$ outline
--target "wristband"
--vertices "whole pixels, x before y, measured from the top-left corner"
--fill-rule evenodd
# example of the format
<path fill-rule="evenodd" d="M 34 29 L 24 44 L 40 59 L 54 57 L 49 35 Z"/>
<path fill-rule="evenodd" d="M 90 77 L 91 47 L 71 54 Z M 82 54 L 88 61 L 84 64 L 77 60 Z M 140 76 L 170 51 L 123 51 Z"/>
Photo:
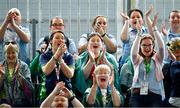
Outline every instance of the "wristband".
<path fill-rule="evenodd" d="M 72 93 L 72 97 L 71 97 L 67 100 L 69 100 L 69 102 L 73 101 L 75 97 L 74 93 Z"/>
<path fill-rule="evenodd" d="M 101 36 L 103 37 L 107 34 L 105 33 L 102 35 Z"/>

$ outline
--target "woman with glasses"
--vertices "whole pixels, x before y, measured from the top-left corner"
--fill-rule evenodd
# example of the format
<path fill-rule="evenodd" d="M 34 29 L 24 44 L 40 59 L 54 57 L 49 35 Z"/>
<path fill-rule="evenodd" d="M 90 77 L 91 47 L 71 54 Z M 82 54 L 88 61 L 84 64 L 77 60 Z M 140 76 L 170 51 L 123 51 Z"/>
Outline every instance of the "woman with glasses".
<path fill-rule="evenodd" d="M 93 82 L 92 86 L 85 91 L 85 94 L 83 100 L 84 106 L 87 107 L 120 107 L 122 104 L 123 103 L 122 100 L 123 99 L 122 96 L 115 87 L 114 84 L 114 71 L 110 69 L 110 67 L 109 66 L 104 64 L 99 64 L 95 69 L 93 76 Z"/>
<path fill-rule="evenodd" d="M 53 17 L 50 21 L 50 31 L 53 32 L 59 30 L 63 32 L 65 31 L 65 27 L 66 28 L 64 19 L 58 16 Z M 72 54 L 72 55 L 76 55 L 77 51 L 77 50 L 74 40 L 69 37 L 70 36 L 65 35 L 65 41 L 67 48 L 68 52 Z"/>
<path fill-rule="evenodd" d="M 22 61 L 19 59 L 18 58 L 19 49 L 18 46 L 15 41 L 7 41 L 9 42 L 5 42 L 4 50 L 5 58 L 1 65 L 0 66 L 0 104 L 5 103 L 10 105 L 14 107 L 21 107 L 32 106 L 32 98 L 33 88 L 31 80 L 31 74 L 27 64 Z"/>
<path fill-rule="evenodd" d="M 130 105 L 130 106 L 135 107 L 160 107 L 162 104 L 162 99 L 164 99 L 164 92 L 163 79 L 164 77 L 162 71 L 162 64 L 164 56 L 164 46 L 162 38 L 156 26 L 157 22 L 157 13 L 154 18 L 154 20 L 152 24 L 152 28 L 154 37 L 149 34 L 143 34 L 142 36 L 142 32 L 139 25 L 137 25 L 138 31 L 137 35 L 133 44 L 131 51 L 131 56 L 132 62 L 134 66 L 134 74 L 133 81 L 131 89 Z M 156 53 L 155 51 L 155 44 L 157 48 L 157 49 Z"/>

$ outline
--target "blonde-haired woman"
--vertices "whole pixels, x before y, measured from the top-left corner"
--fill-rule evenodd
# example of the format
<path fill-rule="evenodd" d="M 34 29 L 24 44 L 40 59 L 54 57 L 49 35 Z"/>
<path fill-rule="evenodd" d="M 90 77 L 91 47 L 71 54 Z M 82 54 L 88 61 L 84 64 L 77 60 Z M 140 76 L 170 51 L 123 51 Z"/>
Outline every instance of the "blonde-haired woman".
<path fill-rule="evenodd" d="M 19 49 L 18 46 L 15 41 L 7 41 L 6 43 L 5 41 L 4 52 L 5 58 L 3 62 L 0 67 L 0 104 L 3 103 L 5 103 L 10 105 L 13 107 L 19 107 L 32 106 L 31 101 L 32 103 L 32 98 L 33 88 L 31 80 L 31 76 L 30 71 L 27 64 L 22 61 L 19 59 L 18 58 Z"/>

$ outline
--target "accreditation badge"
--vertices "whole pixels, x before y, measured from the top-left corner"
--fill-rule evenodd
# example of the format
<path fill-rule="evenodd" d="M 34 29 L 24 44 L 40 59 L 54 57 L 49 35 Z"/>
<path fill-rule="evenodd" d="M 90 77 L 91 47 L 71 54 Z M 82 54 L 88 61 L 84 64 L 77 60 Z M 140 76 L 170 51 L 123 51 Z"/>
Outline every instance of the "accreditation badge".
<path fill-rule="evenodd" d="M 148 95 L 148 82 L 141 82 L 140 95 Z"/>

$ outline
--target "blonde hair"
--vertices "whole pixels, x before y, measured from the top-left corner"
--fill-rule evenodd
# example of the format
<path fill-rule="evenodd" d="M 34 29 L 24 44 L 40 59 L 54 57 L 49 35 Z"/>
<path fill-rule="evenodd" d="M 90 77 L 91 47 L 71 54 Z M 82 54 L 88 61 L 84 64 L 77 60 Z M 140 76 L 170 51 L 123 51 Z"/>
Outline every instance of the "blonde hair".
<path fill-rule="evenodd" d="M 20 10 L 16 8 L 12 8 L 7 12 L 15 11 L 21 16 Z"/>
<path fill-rule="evenodd" d="M 172 51 L 179 50 L 180 50 L 180 37 L 176 37 L 174 38 L 170 41 L 167 43 L 168 48 Z"/>
<path fill-rule="evenodd" d="M 94 74 L 95 72 L 96 76 L 100 70 L 101 72 L 101 69 L 107 70 L 109 73 L 110 74 L 111 74 L 111 70 L 109 66 L 105 64 L 101 64 L 99 65 L 95 68 Z"/>
<path fill-rule="evenodd" d="M 19 52 L 19 48 L 17 44 L 10 44 L 12 43 L 9 44 L 4 46 L 4 53 L 6 54 L 8 50 L 15 51 L 17 54 L 17 56 Z"/>

